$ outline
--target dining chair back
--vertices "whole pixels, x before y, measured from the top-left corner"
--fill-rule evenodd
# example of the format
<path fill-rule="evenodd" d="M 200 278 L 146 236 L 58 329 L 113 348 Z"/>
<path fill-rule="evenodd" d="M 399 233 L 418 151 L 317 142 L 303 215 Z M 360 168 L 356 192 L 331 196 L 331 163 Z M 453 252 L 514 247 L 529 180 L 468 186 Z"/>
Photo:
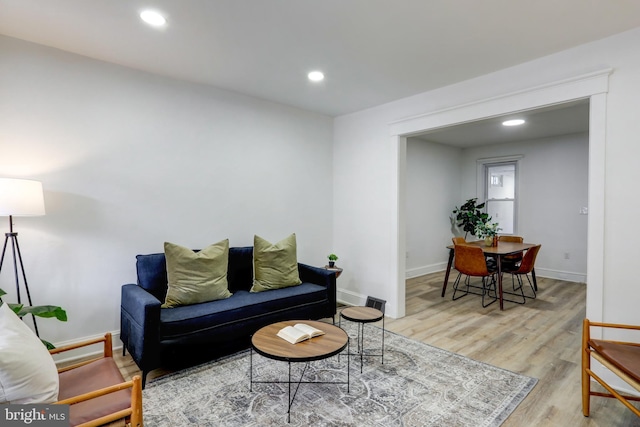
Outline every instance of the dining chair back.
<path fill-rule="evenodd" d="M 524 241 L 523 237 L 519 236 L 511 235 L 502 235 L 497 239 L 500 241 L 506 242 L 523 243 Z"/>
<path fill-rule="evenodd" d="M 517 269 L 512 273 L 515 274 L 524 275 L 531 273 L 535 266 L 535 262 L 539 251 L 541 249 L 541 245 L 537 245 L 527 250 L 520 264 Z"/>
<path fill-rule="evenodd" d="M 454 237 L 453 236 L 452 241 L 454 245 L 465 244 L 466 242 L 465 238 L 463 237 Z"/>
<path fill-rule="evenodd" d="M 512 283 L 515 276 L 518 281 L 519 286 L 517 289 L 514 284 L 514 290 L 520 290 L 523 297 L 527 297 L 535 299 L 537 295 L 536 292 L 536 286 L 533 285 L 529 276 L 535 268 L 535 262 L 540 249 L 541 249 L 541 245 L 536 245 L 527 250 L 522 259 L 519 265 L 512 266 L 507 265 L 502 268 L 504 272 L 512 274 Z M 524 295 L 522 276 L 525 276 L 533 293 L 533 296 Z"/>
<path fill-rule="evenodd" d="M 482 296 L 482 304 L 484 308 L 497 300 L 497 296 L 495 288 L 495 270 L 488 268 L 486 260 L 483 251 L 481 247 L 470 245 L 458 244 L 454 246 L 455 256 L 455 268 L 459 273 L 454 283 L 454 289 L 453 300 L 456 300 L 470 293 L 477 294 Z M 482 280 L 482 286 L 472 286 L 470 282 L 470 277 L 480 277 Z M 464 284 L 465 289 L 461 290 L 460 282 L 462 275 L 467 275 Z M 491 302 L 485 303 L 485 298 L 489 298 Z M 493 291 L 493 296 L 490 295 L 491 291 Z M 474 293 L 474 289 L 479 290 Z M 459 292 L 461 295 L 456 296 Z"/>

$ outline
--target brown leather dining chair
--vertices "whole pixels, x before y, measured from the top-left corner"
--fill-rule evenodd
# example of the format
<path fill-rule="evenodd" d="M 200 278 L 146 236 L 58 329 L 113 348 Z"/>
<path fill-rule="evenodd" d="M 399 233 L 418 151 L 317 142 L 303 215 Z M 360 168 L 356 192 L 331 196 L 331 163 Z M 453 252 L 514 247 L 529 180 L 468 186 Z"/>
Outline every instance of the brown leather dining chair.
<path fill-rule="evenodd" d="M 470 293 L 482 296 L 482 306 L 486 307 L 497 300 L 497 294 L 495 286 L 495 275 L 496 271 L 488 267 L 486 261 L 482 248 L 477 246 L 458 244 L 454 246 L 455 255 L 455 268 L 459 273 L 454 283 L 454 287 L 453 300 L 456 300 Z M 482 281 L 482 286 L 473 286 L 470 282 L 470 277 L 480 277 Z M 460 285 L 462 275 L 466 275 L 464 285 Z M 491 302 L 485 303 L 485 298 L 489 298 Z M 493 291 L 493 297 L 489 294 Z M 460 287 L 465 288 L 463 291 Z M 461 295 L 456 296 L 459 292 Z"/>
<path fill-rule="evenodd" d="M 519 290 L 524 302 L 525 297 L 535 299 L 537 295 L 536 290 L 529 277 L 535 267 L 535 263 L 537 255 L 542 245 L 536 245 L 527 250 L 522 259 L 519 265 L 512 266 L 510 265 L 503 265 L 502 273 L 508 273 L 512 275 L 512 283 L 514 283 L 514 278 L 516 278 L 518 283 L 518 287 L 513 286 L 514 291 Z M 522 276 L 525 276 L 533 293 L 533 296 L 525 295 L 523 287 L 523 281 Z"/>
<path fill-rule="evenodd" d="M 463 237 L 453 237 L 452 240 L 453 244 L 456 245 L 461 244 L 465 244 L 466 242 L 465 238 Z"/>

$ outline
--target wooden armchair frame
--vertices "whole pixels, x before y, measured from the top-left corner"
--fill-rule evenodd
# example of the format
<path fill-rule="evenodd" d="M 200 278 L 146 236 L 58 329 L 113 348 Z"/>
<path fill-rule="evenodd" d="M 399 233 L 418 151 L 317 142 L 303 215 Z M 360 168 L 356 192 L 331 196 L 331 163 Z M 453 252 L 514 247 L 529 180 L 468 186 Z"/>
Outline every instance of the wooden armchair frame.
<path fill-rule="evenodd" d="M 595 396 L 612 398 L 616 398 L 620 401 L 637 416 L 640 417 L 640 410 L 630 403 L 630 401 L 640 401 L 640 397 L 621 394 L 615 390 L 601 378 L 591 370 L 591 357 L 598 361 L 613 373 L 640 392 L 640 382 L 630 376 L 618 367 L 613 364 L 607 357 L 602 354 L 592 345 L 590 335 L 590 327 L 595 327 L 610 328 L 632 330 L 640 330 L 640 326 L 594 322 L 584 319 L 583 324 L 582 349 L 582 397 L 583 415 L 588 418 L 590 411 L 590 397 Z M 608 391 L 608 393 L 592 392 L 590 377 L 594 378 L 598 383 Z M 605 340 L 598 340 L 609 344 L 630 346 L 640 348 L 640 343 Z"/>
<path fill-rule="evenodd" d="M 76 396 L 55 402 L 57 404 L 67 404 L 71 405 L 89 400 L 123 390 L 131 388 L 131 403 L 129 408 L 109 414 L 93 420 L 80 424 L 79 427 L 97 427 L 117 420 L 124 419 L 125 423 L 133 427 L 143 427 L 142 406 L 142 384 L 140 375 L 136 375 L 129 381 L 125 381 Z M 67 366 L 58 369 L 58 373 L 62 373 L 87 365 L 108 357 L 115 367 L 115 362 L 113 361 L 112 338 L 110 333 L 106 333 L 103 337 L 98 338 L 57 348 L 50 350 L 51 355 L 57 354 L 87 346 L 96 344 L 103 343 L 103 354 L 98 357 Z"/>

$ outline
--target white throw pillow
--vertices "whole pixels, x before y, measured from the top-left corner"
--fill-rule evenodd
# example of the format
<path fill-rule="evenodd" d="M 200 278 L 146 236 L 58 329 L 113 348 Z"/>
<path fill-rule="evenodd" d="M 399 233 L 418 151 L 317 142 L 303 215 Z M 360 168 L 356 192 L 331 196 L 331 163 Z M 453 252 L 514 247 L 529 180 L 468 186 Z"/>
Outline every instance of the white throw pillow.
<path fill-rule="evenodd" d="M 44 345 L 31 329 L 7 306 L 4 302 L 0 308 L 0 404 L 7 403 L 17 404 L 38 403 L 51 403 L 58 400 L 59 380 L 57 369 L 52 357 Z"/>

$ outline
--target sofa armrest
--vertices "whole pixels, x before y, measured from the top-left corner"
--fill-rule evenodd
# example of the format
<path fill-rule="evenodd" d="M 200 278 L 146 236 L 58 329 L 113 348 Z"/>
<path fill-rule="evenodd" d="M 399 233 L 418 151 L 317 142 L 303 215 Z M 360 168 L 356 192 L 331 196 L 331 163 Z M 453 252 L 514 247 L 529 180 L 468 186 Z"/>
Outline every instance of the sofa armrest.
<path fill-rule="evenodd" d="M 138 325 L 147 325 L 154 324 L 159 327 L 160 317 L 160 312 L 161 302 L 154 296 L 138 285 L 132 284 L 122 285 L 121 308 L 127 311 Z"/>
<path fill-rule="evenodd" d="M 159 365 L 160 349 L 160 316 L 161 302 L 155 297 L 140 286 L 133 284 L 122 285 L 121 298 L 121 327 L 120 336 L 123 343 L 129 351 L 143 373 L 155 368 Z"/>
<path fill-rule="evenodd" d="M 304 282 L 316 284 L 327 288 L 328 298 L 334 314 L 336 313 L 336 293 L 336 275 L 335 271 L 328 270 L 324 268 L 320 268 L 300 263 L 298 263 L 298 267 L 300 279 Z"/>

